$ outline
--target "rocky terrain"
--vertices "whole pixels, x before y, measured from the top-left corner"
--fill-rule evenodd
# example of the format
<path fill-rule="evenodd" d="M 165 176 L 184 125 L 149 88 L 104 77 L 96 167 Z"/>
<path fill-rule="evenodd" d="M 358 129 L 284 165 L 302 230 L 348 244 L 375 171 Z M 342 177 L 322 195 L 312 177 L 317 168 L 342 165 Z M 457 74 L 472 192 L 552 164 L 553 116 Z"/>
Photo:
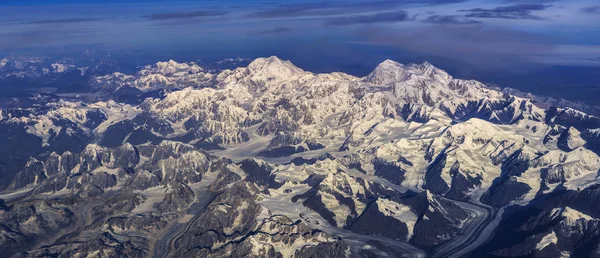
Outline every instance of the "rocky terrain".
<path fill-rule="evenodd" d="M 600 117 L 538 97 L 489 87 L 477 81 L 457 79 L 429 63 L 404 65 L 387 59 L 362 79 L 344 73 L 314 74 L 276 57 L 258 58 L 244 67 L 221 70 L 203 68 L 194 63 L 161 62 L 143 67 L 135 74 L 112 73 L 89 78 L 88 85 L 105 98 L 98 102 L 45 94 L 17 100 L 0 108 L 0 252 L 9 257 L 400 257 L 600 257 L 600 211 L 591 204 L 598 195 L 600 164 Z"/>

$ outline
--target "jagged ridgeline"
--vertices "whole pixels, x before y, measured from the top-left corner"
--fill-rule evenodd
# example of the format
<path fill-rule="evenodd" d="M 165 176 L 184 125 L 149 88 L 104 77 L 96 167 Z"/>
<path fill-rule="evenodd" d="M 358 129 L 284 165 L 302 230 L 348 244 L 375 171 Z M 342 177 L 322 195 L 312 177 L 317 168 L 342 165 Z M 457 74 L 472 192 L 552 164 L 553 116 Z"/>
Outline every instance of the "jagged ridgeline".
<path fill-rule="evenodd" d="M 95 102 L 39 96 L 27 99 L 28 105 L 0 109 L 0 254 L 7 257 L 288 257 L 568 257 L 600 257 L 600 207 L 594 204 L 599 197 L 600 141 L 600 119 L 593 115 L 595 107 L 584 107 L 590 114 L 563 106 L 557 107 L 537 97 L 491 88 L 477 81 L 457 79 L 429 63 L 405 65 L 388 60 L 380 64 L 370 75 L 360 78 L 342 73 L 318 74 L 308 72 L 276 57 L 257 59 L 245 67 L 215 72 L 192 63 L 162 62 L 144 68 L 135 74 L 114 73 L 90 79 L 89 84 L 103 100 Z"/>

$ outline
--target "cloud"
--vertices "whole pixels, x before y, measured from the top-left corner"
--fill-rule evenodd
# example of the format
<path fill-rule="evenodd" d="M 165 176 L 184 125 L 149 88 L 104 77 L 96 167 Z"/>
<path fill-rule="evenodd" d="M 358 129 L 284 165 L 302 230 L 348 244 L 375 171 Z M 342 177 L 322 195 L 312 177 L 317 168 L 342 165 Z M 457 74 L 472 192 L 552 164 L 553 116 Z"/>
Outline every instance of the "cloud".
<path fill-rule="evenodd" d="M 210 10 L 212 11 L 197 11 L 191 12 L 171 13 L 167 13 L 155 14 L 149 15 L 144 17 L 150 20 L 164 20 L 183 19 L 203 17 L 208 17 L 221 16 L 225 15 L 229 13 L 229 11 L 216 11 Z"/>
<path fill-rule="evenodd" d="M 407 0 L 403 1 L 383 0 L 377 0 L 375 1 L 362 1 L 328 2 L 314 2 L 290 4 L 281 5 L 263 10 L 256 11 L 248 15 L 248 17 L 257 18 L 282 18 L 289 17 L 312 16 L 321 15 L 323 16 L 334 15 L 367 12 L 387 10 L 391 8 L 396 8 L 401 6 L 418 4 L 421 5 L 438 5 L 463 2 L 468 0 Z"/>
<path fill-rule="evenodd" d="M 465 25 L 480 24 L 481 22 L 479 21 L 463 17 L 464 16 L 454 15 L 431 15 L 422 21 L 422 22 L 427 23 L 437 24 L 456 25 Z"/>
<path fill-rule="evenodd" d="M 600 5 L 596 6 L 591 6 L 585 7 L 581 9 L 582 12 L 588 14 L 600 14 Z"/>
<path fill-rule="evenodd" d="M 511 19 L 522 19 L 539 20 L 543 18 L 532 14 L 533 11 L 545 10 L 553 5 L 535 4 L 517 4 L 515 5 L 504 6 L 496 7 L 491 9 L 477 8 L 472 9 L 460 10 L 462 12 L 467 12 L 466 17 L 479 18 L 488 18 Z"/>
<path fill-rule="evenodd" d="M 380 46 L 391 46 L 407 51 L 424 55 L 443 58 L 482 67 L 489 69 L 513 67 L 517 63 L 524 62 L 533 55 L 538 56 L 547 55 L 553 51 L 554 46 L 548 43 L 546 38 L 530 33 L 487 26 L 481 24 L 472 26 L 447 26 L 431 25 L 395 30 L 371 28 L 363 30 L 360 36 L 367 39 L 369 44 Z"/>
<path fill-rule="evenodd" d="M 554 64 L 578 66 L 600 67 L 600 45 L 557 45 L 554 50 L 552 54 L 546 55 L 541 55 L 531 56 L 530 59 L 531 62 L 535 62 L 547 64 Z"/>
<path fill-rule="evenodd" d="M 294 17 L 314 15 L 332 15 L 340 13 L 347 13 L 382 9 L 388 7 L 394 7 L 398 4 L 391 1 L 374 1 L 370 3 L 356 2 L 345 3 L 341 2 L 326 3 L 328 2 L 320 3 L 315 2 L 311 3 L 292 4 L 282 5 L 264 10 L 257 11 L 249 15 L 250 17 L 259 18 L 273 18 Z"/>
<path fill-rule="evenodd" d="M 274 34 L 287 32 L 292 31 L 292 29 L 288 27 L 276 27 L 271 29 L 260 31 L 259 34 Z"/>
<path fill-rule="evenodd" d="M 69 18 L 53 19 L 43 20 L 33 21 L 29 23 L 36 24 L 47 24 L 66 23 L 72 23 L 91 22 L 103 20 L 102 18 L 86 18 L 83 17 L 79 18 Z"/>
<path fill-rule="evenodd" d="M 556 2 L 560 0 L 505 0 L 502 2 L 509 3 L 525 3 L 529 4 L 534 3 L 547 3 Z"/>
<path fill-rule="evenodd" d="M 325 21 L 325 25 L 330 26 L 342 26 L 356 24 L 363 24 L 384 23 L 388 23 L 404 21 L 410 20 L 410 19 L 405 11 L 397 11 L 393 12 L 387 12 L 379 13 L 364 15 L 357 15 L 341 17 L 337 17 L 329 19 Z"/>

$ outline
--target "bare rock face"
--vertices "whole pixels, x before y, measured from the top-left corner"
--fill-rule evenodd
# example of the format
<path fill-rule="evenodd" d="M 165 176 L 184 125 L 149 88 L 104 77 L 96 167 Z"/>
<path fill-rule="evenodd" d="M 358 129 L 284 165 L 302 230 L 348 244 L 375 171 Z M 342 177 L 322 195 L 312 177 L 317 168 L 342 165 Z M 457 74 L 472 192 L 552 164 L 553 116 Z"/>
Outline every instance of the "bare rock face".
<path fill-rule="evenodd" d="M 80 255 L 97 254 L 101 253 L 108 256 L 119 257 L 119 256 L 136 257 L 146 257 L 148 254 L 148 247 L 144 240 L 139 238 L 132 238 L 120 236 L 109 232 L 105 232 L 92 239 L 83 239 L 76 242 L 54 245 L 46 247 L 27 253 L 20 253 L 14 256 L 17 257 L 33 257 L 48 256 L 48 255 L 56 257 L 71 257 Z"/>
<path fill-rule="evenodd" d="M 429 249 L 447 241 L 459 233 L 464 224 L 469 218 L 468 213 L 462 208 L 450 201 L 434 194 L 428 191 L 419 194 L 412 200 L 414 205 L 416 206 L 417 214 L 420 214 L 423 219 L 415 225 L 414 235 L 410 242 L 425 249 Z"/>
<path fill-rule="evenodd" d="M 578 191 L 565 191 L 540 199 L 538 203 L 527 204 L 523 209 L 511 211 L 515 214 L 504 221 L 492 240 L 478 249 L 474 255 L 492 255 L 500 257 L 516 257 L 524 255 L 531 255 L 535 257 L 542 257 L 546 255 L 559 257 L 566 254 L 584 257 L 597 257 L 598 243 L 597 239 L 600 223 L 598 209 L 588 204 L 598 195 L 598 185 Z M 554 209 L 558 203 L 563 207 Z"/>
<path fill-rule="evenodd" d="M 10 256 L 21 251 L 29 250 L 40 244 L 44 243 L 48 238 L 53 238 L 56 234 L 76 223 L 78 219 L 74 213 L 64 205 L 48 203 L 37 203 L 32 205 L 21 205 L 11 206 L 9 211 L 3 211 L 0 215 L 3 221 L 2 230 L 2 237 L 0 237 L 0 245 L 4 254 Z"/>
<path fill-rule="evenodd" d="M 173 182 L 175 183 L 168 184 L 164 198 L 162 202 L 158 205 L 157 210 L 160 212 L 181 211 L 183 209 L 188 207 L 194 200 L 194 192 L 187 185 L 177 182 Z"/>
<path fill-rule="evenodd" d="M 558 140 L 558 147 L 563 150 L 567 151 L 571 151 L 583 146 L 586 144 L 586 141 L 581 138 L 581 134 L 578 130 L 573 127 L 570 127 L 564 131 L 560 136 Z"/>
<path fill-rule="evenodd" d="M 322 243 L 315 246 L 306 246 L 299 250 L 295 251 L 294 257 L 314 257 L 323 255 L 329 257 L 345 257 L 345 253 L 348 248 L 344 243 L 340 242 L 333 242 L 331 243 Z"/>
<path fill-rule="evenodd" d="M 216 242 L 226 242 L 241 236 L 247 235 L 252 230 L 258 226 L 256 218 L 260 212 L 260 206 L 254 201 L 253 192 L 258 190 L 247 183 L 237 183 L 236 185 L 219 195 L 215 199 L 200 216 L 193 226 L 192 231 L 178 239 L 174 244 L 180 255 L 190 251 L 195 255 L 213 253 L 213 247 Z M 203 247 L 186 251 L 184 247 L 194 247 L 196 246 Z"/>

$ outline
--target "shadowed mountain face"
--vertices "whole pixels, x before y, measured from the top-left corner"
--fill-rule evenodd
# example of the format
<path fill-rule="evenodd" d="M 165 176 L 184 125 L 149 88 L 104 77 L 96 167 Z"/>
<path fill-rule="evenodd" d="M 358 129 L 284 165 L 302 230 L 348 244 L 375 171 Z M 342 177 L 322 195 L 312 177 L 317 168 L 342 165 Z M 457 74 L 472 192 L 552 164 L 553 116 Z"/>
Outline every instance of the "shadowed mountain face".
<path fill-rule="evenodd" d="M 90 75 L 86 82 L 91 91 L 85 96 L 39 94 L 35 97 L 16 98 L 0 108 L 0 251 L 7 256 L 22 257 L 94 255 L 140 257 L 372 257 L 383 256 L 449 257 L 598 256 L 598 212 L 588 205 L 596 195 L 600 165 L 600 121 L 597 107 L 494 88 L 476 81 L 458 79 L 429 63 L 404 65 L 387 59 L 364 78 L 338 72 L 319 74 L 306 71 L 272 55 L 233 69 L 208 69 L 196 63 L 158 62 L 131 73 L 112 72 L 104 75 Z M 53 66 L 62 71 L 75 68 Z"/>

